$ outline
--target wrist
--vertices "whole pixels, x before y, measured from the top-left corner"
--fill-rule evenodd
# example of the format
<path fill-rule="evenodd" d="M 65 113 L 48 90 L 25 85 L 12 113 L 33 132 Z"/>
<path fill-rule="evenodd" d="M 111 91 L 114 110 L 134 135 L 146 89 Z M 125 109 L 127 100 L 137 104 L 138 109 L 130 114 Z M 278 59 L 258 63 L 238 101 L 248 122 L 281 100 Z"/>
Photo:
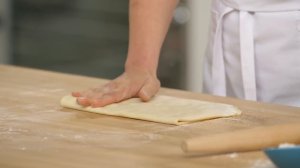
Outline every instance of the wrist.
<path fill-rule="evenodd" d="M 147 73 L 151 74 L 151 75 L 156 77 L 157 71 L 157 63 L 154 63 L 150 61 L 145 60 L 147 59 L 141 60 L 137 60 L 139 59 L 133 60 L 127 59 L 125 65 L 125 72 L 138 72 Z"/>

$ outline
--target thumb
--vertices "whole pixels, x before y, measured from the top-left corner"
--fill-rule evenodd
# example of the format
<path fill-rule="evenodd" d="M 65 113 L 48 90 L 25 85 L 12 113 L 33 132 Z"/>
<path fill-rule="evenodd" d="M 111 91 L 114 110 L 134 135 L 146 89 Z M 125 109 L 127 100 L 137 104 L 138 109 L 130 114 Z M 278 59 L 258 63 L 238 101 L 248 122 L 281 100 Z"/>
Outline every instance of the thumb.
<path fill-rule="evenodd" d="M 160 81 L 156 79 L 156 80 L 152 81 L 154 80 L 147 80 L 144 85 L 140 90 L 138 93 L 138 98 L 139 96 L 142 100 L 143 101 L 147 102 L 148 101 L 157 93 L 160 88 Z"/>

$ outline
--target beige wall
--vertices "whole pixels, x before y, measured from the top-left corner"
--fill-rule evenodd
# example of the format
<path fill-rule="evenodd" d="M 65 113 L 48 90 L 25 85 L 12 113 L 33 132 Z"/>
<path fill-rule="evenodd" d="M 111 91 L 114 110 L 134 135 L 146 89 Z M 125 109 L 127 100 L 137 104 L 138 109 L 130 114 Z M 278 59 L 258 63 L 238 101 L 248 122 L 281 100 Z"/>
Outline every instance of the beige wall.
<path fill-rule="evenodd" d="M 208 37 L 208 33 L 210 18 L 210 12 L 211 0 L 188 0 L 191 12 L 191 19 L 188 25 L 187 32 L 187 44 L 188 48 L 187 49 L 186 72 L 186 89 L 196 92 L 202 92 L 203 70 L 203 58 L 205 51 L 207 43 Z"/>

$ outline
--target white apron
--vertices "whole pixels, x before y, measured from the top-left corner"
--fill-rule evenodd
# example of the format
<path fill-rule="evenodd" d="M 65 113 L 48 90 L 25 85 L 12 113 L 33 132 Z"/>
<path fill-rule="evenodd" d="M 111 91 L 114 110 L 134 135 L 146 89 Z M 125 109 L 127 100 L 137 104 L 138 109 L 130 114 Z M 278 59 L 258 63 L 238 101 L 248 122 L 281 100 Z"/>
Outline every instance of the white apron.
<path fill-rule="evenodd" d="M 204 92 L 221 96 L 230 96 L 250 100 L 267 102 L 298 106 L 300 107 L 300 0 L 214 0 L 212 8 L 212 19 L 211 30 L 204 68 Z"/>

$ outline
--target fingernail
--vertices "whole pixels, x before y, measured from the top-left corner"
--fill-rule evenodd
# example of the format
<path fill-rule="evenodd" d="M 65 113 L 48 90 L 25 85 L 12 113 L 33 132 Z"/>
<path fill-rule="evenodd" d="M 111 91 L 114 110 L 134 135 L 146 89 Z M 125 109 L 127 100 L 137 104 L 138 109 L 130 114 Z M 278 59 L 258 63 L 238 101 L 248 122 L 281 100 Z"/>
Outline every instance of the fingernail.
<path fill-rule="evenodd" d="M 78 104 L 82 106 L 89 106 L 90 104 L 87 100 L 86 98 L 80 97 L 76 99 Z"/>
<path fill-rule="evenodd" d="M 141 90 L 142 96 L 143 97 L 141 97 L 143 101 L 149 101 L 151 97 L 150 97 L 148 93 L 143 90 Z"/>
<path fill-rule="evenodd" d="M 77 97 L 81 94 L 78 92 L 73 92 L 71 93 L 73 97 Z"/>

